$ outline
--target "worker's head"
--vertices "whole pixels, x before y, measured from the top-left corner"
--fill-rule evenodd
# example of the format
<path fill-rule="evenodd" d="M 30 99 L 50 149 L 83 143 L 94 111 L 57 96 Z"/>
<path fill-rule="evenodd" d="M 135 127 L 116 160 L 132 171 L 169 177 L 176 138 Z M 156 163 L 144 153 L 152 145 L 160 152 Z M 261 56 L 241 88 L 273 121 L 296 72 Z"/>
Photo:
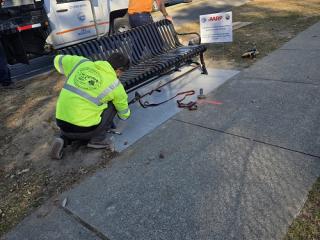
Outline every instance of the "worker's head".
<path fill-rule="evenodd" d="M 115 71 L 117 75 L 117 77 L 120 77 L 124 71 L 125 71 L 129 68 L 130 64 L 130 61 L 124 54 L 120 53 L 114 53 L 110 55 L 107 60 L 111 66 L 112 66 Z"/>

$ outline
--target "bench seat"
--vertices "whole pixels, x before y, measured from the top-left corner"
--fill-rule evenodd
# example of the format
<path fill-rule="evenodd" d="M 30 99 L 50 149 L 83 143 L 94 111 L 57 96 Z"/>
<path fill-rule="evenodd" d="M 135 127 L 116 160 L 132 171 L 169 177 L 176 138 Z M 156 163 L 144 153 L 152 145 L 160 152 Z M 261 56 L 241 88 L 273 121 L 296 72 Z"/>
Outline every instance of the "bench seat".
<path fill-rule="evenodd" d="M 93 40 L 59 50 L 57 54 L 66 54 L 83 56 L 94 61 L 101 60 L 105 60 L 114 52 L 120 52 L 129 57 L 131 64 L 130 68 L 121 76 L 120 80 L 127 91 L 140 84 L 151 79 L 155 79 L 160 76 L 191 62 L 195 57 L 199 56 L 203 73 L 207 73 L 206 71 L 203 54 L 206 50 L 206 46 L 200 44 L 188 46 L 184 46 L 179 42 L 178 35 L 170 21 L 163 20 L 158 22 L 135 28 L 131 30 L 110 36 L 104 36 L 99 39 Z"/>

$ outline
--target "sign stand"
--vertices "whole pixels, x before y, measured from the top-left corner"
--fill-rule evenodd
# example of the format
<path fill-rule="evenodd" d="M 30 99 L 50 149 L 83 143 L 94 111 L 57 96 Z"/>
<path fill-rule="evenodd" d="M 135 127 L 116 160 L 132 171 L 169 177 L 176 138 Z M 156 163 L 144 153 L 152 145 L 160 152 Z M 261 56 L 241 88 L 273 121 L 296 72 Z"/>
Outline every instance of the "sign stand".
<path fill-rule="evenodd" d="M 233 41 L 232 22 L 232 12 L 230 11 L 228 12 L 224 12 L 212 14 L 205 15 L 201 15 L 200 18 L 200 31 L 201 35 L 202 43 L 222 43 L 231 42 Z M 223 53 L 224 51 L 224 45 L 223 43 Z"/>

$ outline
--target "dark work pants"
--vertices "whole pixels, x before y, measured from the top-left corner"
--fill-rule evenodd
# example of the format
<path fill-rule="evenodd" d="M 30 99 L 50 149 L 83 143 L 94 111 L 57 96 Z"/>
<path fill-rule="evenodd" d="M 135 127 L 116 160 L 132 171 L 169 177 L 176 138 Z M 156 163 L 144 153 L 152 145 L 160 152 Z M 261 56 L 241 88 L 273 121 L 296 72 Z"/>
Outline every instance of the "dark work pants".
<path fill-rule="evenodd" d="M 5 86 L 7 86 L 11 84 L 12 83 L 11 80 L 10 71 L 8 67 L 6 58 L 5 51 L 1 42 L 1 38 L 0 41 L 0 83 Z"/>
<path fill-rule="evenodd" d="M 139 13 L 135 14 L 130 14 L 129 17 L 129 22 L 132 28 L 138 27 L 144 25 L 151 23 L 153 23 L 153 21 L 152 17 L 150 13 Z"/>
<path fill-rule="evenodd" d="M 96 137 L 103 136 L 105 135 L 107 130 L 110 129 L 113 123 L 113 120 L 117 112 L 112 102 L 108 103 L 108 108 L 104 110 L 101 116 L 101 121 L 99 125 L 92 127 L 86 128 L 88 127 L 79 127 L 74 125 L 68 124 L 68 126 L 62 122 L 63 121 L 57 119 L 57 125 L 60 127 L 62 136 L 64 136 L 70 139 L 75 140 L 89 140 Z M 79 131 L 74 131 L 77 130 Z"/>

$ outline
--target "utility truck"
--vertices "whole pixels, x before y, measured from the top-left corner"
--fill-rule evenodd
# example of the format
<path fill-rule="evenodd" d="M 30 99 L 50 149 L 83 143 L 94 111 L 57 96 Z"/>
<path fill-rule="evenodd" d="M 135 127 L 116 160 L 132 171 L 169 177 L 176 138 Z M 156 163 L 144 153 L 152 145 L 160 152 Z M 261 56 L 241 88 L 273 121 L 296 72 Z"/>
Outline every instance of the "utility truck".
<path fill-rule="evenodd" d="M 128 0 L 0 0 L 1 4 L 0 11 L 0 43 L 9 64 L 22 63 L 28 63 L 31 58 L 44 55 L 49 53 L 54 49 L 59 49 L 115 32 L 127 30 L 129 26 L 127 14 Z"/>

